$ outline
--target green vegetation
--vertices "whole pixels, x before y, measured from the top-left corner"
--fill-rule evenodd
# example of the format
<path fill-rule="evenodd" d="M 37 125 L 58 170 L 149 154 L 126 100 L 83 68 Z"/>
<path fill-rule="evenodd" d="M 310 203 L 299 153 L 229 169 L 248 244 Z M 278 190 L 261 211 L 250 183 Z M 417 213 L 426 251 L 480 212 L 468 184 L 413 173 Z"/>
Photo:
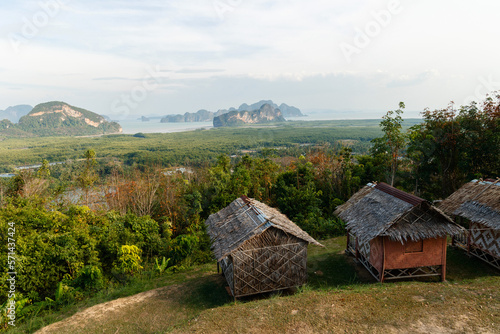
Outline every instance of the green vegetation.
<path fill-rule="evenodd" d="M 381 123 L 383 131 L 370 120 L 360 121 L 363 126 L 355 126 L 356 121 L 298 122 L 165 134 L 117 135 L 88 138 L 64 138 L 8 139 L 0 142 L 0 162 L 9 173 L 15 165 L 42 163 L 38 170 L 18 170 L 13 178 L 0 180 L 0 276 L 3 282 L 8 278 L 7 235 L 9 223 L 16 226 L 16 245 L 18 280 L 16 293 L 19 323 L 33 329 L 56 319 L 54 311 L 75 312 L 77 305 L 86 305 L 150 288 L 178 284 L 167 295 L 174 294 L 176 303 L 166 306 L 166 326 L 149 330 L 187 330 L 187 325 L 201 331 L 210 331 L 188 322 L 200 315 L 200 326 L 216 320 L 231 326 L 224 318 L 232 315 L 226 297 L 220 297 L 217 291 L 223 291 L 223 284 L 206 265 L 196 268 L 192 277 L 171 274 L 213 261 L 203 223 L 209 215 L 223 208 L 240 195 L 246 195 L 279 209 L 313 237 L 325 239 L 345 234 L 343 222 L 333 216 L 334 210 L 362 186 L 371 181 L 393 181 L 395 186 L 428 199 L 442 198 L 473 177 L 495 177 L 499 175 L 499 114 L 500 96 L 494 95 L 479 106 L 473 104 L 458 110 L 427 111 L 421 124 L 401 120 L 402 109 L 388 113 Z M 365 330 L 380 331 L 387 325 L 398 328 L 396 320 L 401 317 L 417 322 L 412 312 L 422 304 L 405 302 L 393 291 L 371 284 L 341 252 L 344 240 L 326 242 L 327 250 L 310 249 L 309 285 L 299 294 L 281 302 L 293 308 L 295 301 L 305 306 L 347 303 L 327 292 L 338 292 L 358 303 L 369 303 L 372 314 L 356 313 L 356 323 L 346 326 L 354 331 Z M 498 298 L 498 280 L 491 276 L 491 271 L 458 265 L 461 254 L 449 252 L 457 267 L 450 266 L 448 280 L 458 286 L 438 284 L 424 287 L 417 282 L 394 284 L 407 299 L 417 290 L 430 309 L 441 312 L 446 306 L 435 297 L 440 294 L 455 302 L 453 310 L 457 312 L 468 308 L 459 291 L 470 284 L 474 290 L 483 283 L 488 293 L 472 298 L 478 306 L 491 306 L 486 296 Z M 293 319 L 289 313 L 280 311 L 272 300 L 235 305 L 236 309 L 256 317 L 260 307 L 272 309 L 270 322 L 261 322 L 263 332 L 293 330 L 286 325 Z M 315 313 L 298 325 L 320 331 L 332 324 Z M 475 320 L 498 326 L 498 303 L 490 315 L 478 310 L 472 316 Z M 0 292 L 0 315 L 6 315 L 6 284 L 2 284 Z M 375 313 L 389 320 L 368 328 L 362 327 Z M 146 324 L 133 323 L 127 331 L 141 331 Z M 207 308 L 223 306 L 211 316 Z M 444 318 L 439 318 L 439 326 L 448 326 Z M 123 319 L 116 318 L 110 327 L 120 324 Z M 65 161 L 57 166 L 47 162 Z M 377 310 L 382 305 L 389 306 L 387 310 Z M 339 313 L 338 317 L 348 317 L 347 313 Z M 466 322 L 475 331 L 481 329 Z M 256 305 L 256 312 L 247 305 Z M 433 315 L 426 312 L 425 319 Z"/>
<path fill-rule="evenodd" d="M 500 92 L 489 97 L 481 104 L 472 103 L 471 105 L 460 107 L 458 111 L 453 110 L 453 104 L 444 109 L 432 111 L 428 110 L 424 111 L 424 122 L 411 128 L 409 132 L 408 157 L 413 163 L 413 172 L 411 176 L 415 190 L 427 198 L 437 198 L 446 196 L 457 189 L 464 183 L 474 178 L 497 178 L 500 174 L 500 158 L 498 152 L 500 152 Z"/>
<path fill-rule="evenodd" d="M 290 122 L 277 127 L 223 128 L 209 130 L 163 134 L 123 135 L 110 135 L 98 137 L 69 138 L 51 137 L 14 139 L 10 138 L 0 142 L 0 171 L 7 172 L 12 172 L 15 166 L 34 164 L 39 163 L 42 159 L 46 159 L 50 162 L 55 162 L 81 158 L 85 151 L 91 148 L 102 158 L 114 157 L 121 160 L 130 165 L 134 164 L 149 165 L 157 164 L 166 166 L 183 165 L 202 165 L 207 162 L 214 162 L 217 156 L 221 154 L 241 154 L 241 150 L 262 150 L 262 148 L 279 148 L 273 153 L 278 155 L 301 154 L 306 152 L 307 147 L 298 147 L 302 144 L 321 144 L 342 145 L 342 140 L 350 140 L 349 146 L 357 153 L 367 153 L 370 146 L 370 140 L 380 136 L 381 132 L 377 125 L 367 127 L 326 125 L 319 127 L 314 124 L 307 126 L 307 122 Z M 283 149 L 289 149 L 295 152 L 286 151 Z"/>
<path fill-rule="evenodd" d="M 0 138 L 5 137 L 22 137 L 45 136 L 63 136 L 86 135 L 101 135 L 107 133 L 115 133 L 120 131 L 121 127 L 117 123 L 105 121 L 103 117 L 97 114 L 87 110 L 69 105 L 63 102 L 48 102 L 37 105 L 26 115 L 20 118 L 19 123 L 15 124 L 9 124 L 4 121 L 0 124 Z"/>
<path fill-rule="evenodd" d="M 228 331 L 270 333 L 280 333 L 304 330 L 311 332 L 364 332 L 375 333 L 387 330 L 406 332 L 455 332 L 498 332 L 500 328 L 500 278 L 495 270 L 486 264 L 468 257 L 460 250 L 448 249 L 448 281 L 443 283 L 423 281 L 376 283 L 360 264 L 355 264 L 352 258 L 344 255 L 345 237 L 322 240 L 326 248 L 309 246 L 308 283 L 296 292 L 288 291 L 245 298 L 234 303 L 224 288 L 225 278 L 216 272 L 216 263 L 194 266 L 179 273 L 136 277 L 126 286 L 120 286 L 102 291 L 90 299 L 62 307 L 58 312 L 41 312 L 10 331 L 14 333 L 30 333 L 51 323 L 62 321 L 47 328 L 47 333 L 87 333 L 92 332 L 119 333 L 184 333 L 188 332 L 217 333 Z M 70 317 L 79 311 L 78 316 Z"/>
<path fill-rule="evenodd" d="M 497 178 L 500 174 L 500 159 L 498 155 L 500 151 L 500 93 L 493 93 L 480 104 L 472 103 L 467 106 L 462 106 L 455 110 L 453 104 L 442 110 L 425 110 L 423 122 L 412 126 L 404 133 L 402 128 L 396 128 L 400 124 L 399 113 L 393 118 L 386 118 L 381 124 L 384 128 L 385 136 L 375 140 L 369 156 L 357 160 L 363 164 L 373 180 L 385 181 L 389 183 L 394 179 L 394 184 L 404 190 L 409 191 L 429 200 L 445 198 L 465 183 L 473 179 L 486 178 Z"/>

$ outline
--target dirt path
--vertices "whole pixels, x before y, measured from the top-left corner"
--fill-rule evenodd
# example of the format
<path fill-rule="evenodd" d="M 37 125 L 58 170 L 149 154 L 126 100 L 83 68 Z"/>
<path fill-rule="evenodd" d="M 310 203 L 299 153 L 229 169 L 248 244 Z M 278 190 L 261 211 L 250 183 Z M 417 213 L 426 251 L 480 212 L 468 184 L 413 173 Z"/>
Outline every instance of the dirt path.
<path fill-rule="evenodd" d="M 58 333 L 56 334 L 70 333 L 74 334 L 79 333 L 135 333 L 154 332 L 158 330 L 158 324 L 162 324 L 163 329 L 165 323 L 175 324 L 180 320 L 182 321 L 185 317 L 180 306 L 176 301 L 180 298 L 179 294 L 183 293 L 183 287 L 178 285 L 174 285 L 144 292 L 125 298 L 121 298 L 85 309 L 64 320 L 45 327 L 35 333 L 39 334 Z"/>

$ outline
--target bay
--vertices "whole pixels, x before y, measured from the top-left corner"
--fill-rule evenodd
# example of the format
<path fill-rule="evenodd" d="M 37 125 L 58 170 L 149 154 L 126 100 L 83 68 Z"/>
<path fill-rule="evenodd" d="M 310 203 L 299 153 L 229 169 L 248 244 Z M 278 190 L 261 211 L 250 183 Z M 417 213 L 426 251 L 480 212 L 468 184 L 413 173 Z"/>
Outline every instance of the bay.
<path fill-rule="evenodd" d="M 138 120 L 127 119 L 118 121 L 118 123 L 122 126 L 123 134 L 150 133 L 166 133 L 186 131 L 204 128 L 206 129 L 214 127 L 213 126 L 212 122 L 190 122 L 168 123 L 162 123 L 157 119 L 153 119 L 149 121 L 145 122 Z"/>

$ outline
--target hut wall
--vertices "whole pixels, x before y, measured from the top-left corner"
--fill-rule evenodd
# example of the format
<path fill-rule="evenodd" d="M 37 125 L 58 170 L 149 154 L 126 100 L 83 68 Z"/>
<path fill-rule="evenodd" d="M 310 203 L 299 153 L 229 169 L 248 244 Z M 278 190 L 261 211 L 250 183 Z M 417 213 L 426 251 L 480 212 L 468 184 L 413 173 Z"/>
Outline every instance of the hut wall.
<path fill-rule="evenodd" d="M 370 256 L 369 260 L 371 265 L 380 273 L 381 273 L 383 269 L 384 257 L 384 252 L 383 239 L 382 237 L 378 237 L 370 241 Z"/>
<path fill-rule="evenodd" d="M 440 238 L 424 239 L 421 244 L 418 242 L 406 242 L 402 244 L 398 241 L 391 240 L 386 236 L 384 241 L 385 253 L 385 269 L 398 269 L 443 265 L 445 264 L 446 244 L 446 238 Z"/>
<path fill-rule="evenodd" d="M 359 238 L 357 238 L 358 246 L 358 250 L 359 252 L 366 260 L 371 262 L 371 258 L 370 257 L 371 253 L 370 248 L 371 250 L 371 244 L 369 241 L 367 242 L 359 240 Z"/>
<path fill-rule="evenodd" d="M 283 289 L 301 285 L 305 283 L 307 276 L 307 247 L 308 243 L 298 238 L 298 242 L 291 243 L 273 246 L 264 246 L 259 248 L 247 249 L 248 246 L 232 253 L 234 269 L 234 296 L 236 297 Z"/>
<path fill-rule="evenodd" d="M 234 270 L 233 261 L 231 256 L 228 256 L 220 261 L 221 268 L 224 275 L 231 291 L 234 296 L 234 280 L 233 282 L 234 274 Z"/>
<path fill-rule="evenodd" d="M 482 250 L 500 259 L 500 230 L 494 230 L 485 226 L 482 224 L 473 222 L 470 226 L 471 245 L 477 247 Z"/>

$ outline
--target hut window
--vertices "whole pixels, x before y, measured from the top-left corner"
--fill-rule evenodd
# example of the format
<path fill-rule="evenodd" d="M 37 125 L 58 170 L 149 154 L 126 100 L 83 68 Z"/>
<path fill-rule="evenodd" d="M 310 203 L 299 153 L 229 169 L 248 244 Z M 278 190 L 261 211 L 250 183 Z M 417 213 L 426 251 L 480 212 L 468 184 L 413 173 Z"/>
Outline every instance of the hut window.
<path fill-rule="evenodd" d="M 405 253 L 410 253 L 423 252 L 423 240 L 415 241 L 417 242 L 413 241 L 410 240 L 405 243 Z"/>

